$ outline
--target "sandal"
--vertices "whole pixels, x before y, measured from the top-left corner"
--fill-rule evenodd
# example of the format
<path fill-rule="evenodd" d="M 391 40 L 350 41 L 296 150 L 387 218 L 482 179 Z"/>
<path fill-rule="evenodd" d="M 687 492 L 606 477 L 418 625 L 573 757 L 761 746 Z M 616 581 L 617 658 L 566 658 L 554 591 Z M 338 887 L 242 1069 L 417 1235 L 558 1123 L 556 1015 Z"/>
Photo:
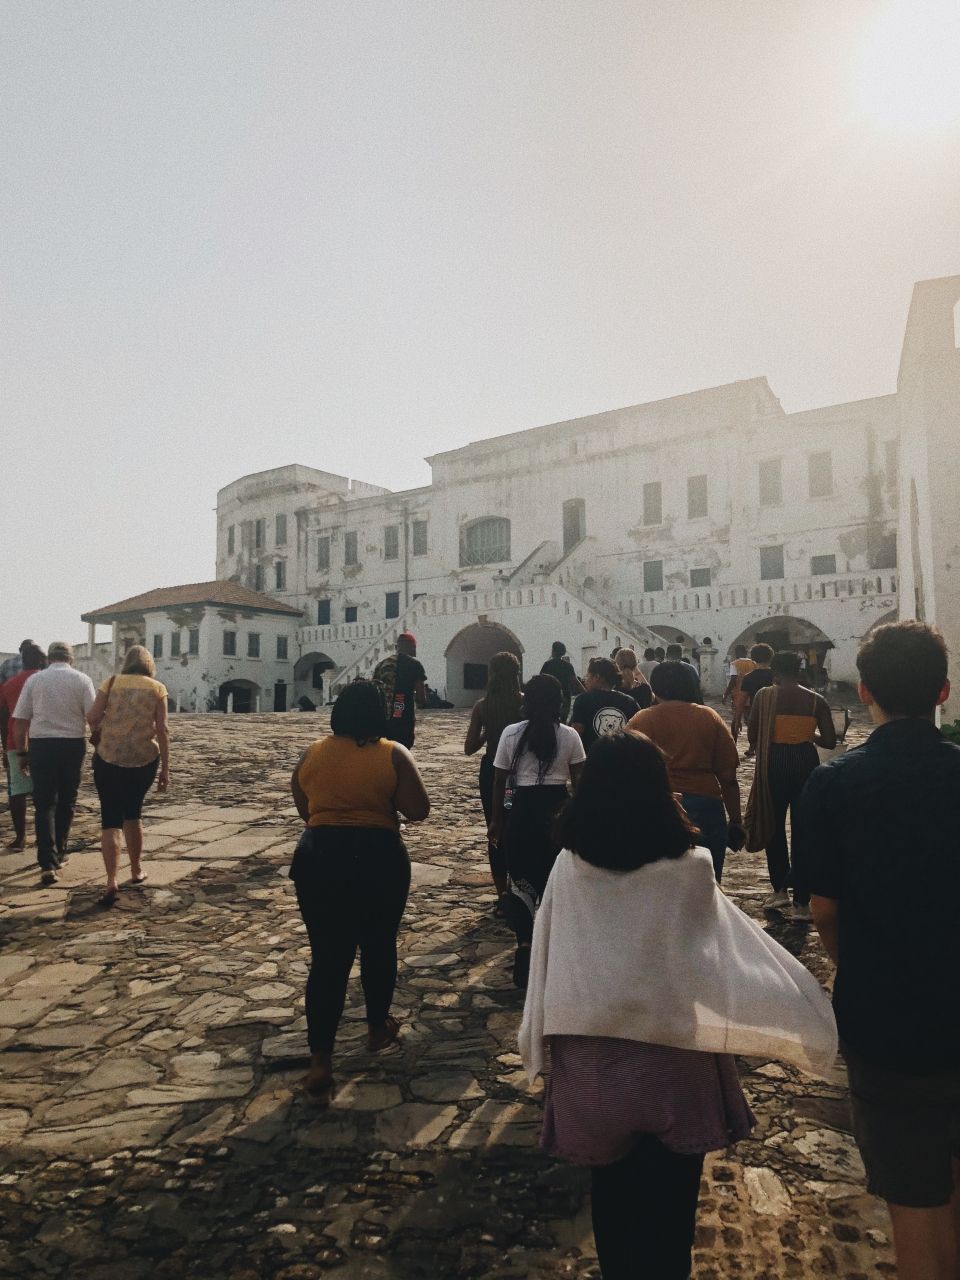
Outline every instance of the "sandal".
<path fill-rule="evenodd" d="M 369 1052 L 380 1052 L 396 1042 L 399 1036 L 400 1026 L 399 1021 L 389 1015 L 380 1029 L 368 1031 L 367 1046 Z"/>
<path fill-rule="evenodd" d="M 130 883 L 135 885 L 139 885 L 147 880 L 147 874 L 143 872 L 137 876 L 131 876 Z"/>
<path fill-rule="evenodd" d="M 101 893 L 97 900 L 97 905 L 103 908 L 112 908 L 118 900 L 119 892 L 117 889 L 108 889 Z"/>

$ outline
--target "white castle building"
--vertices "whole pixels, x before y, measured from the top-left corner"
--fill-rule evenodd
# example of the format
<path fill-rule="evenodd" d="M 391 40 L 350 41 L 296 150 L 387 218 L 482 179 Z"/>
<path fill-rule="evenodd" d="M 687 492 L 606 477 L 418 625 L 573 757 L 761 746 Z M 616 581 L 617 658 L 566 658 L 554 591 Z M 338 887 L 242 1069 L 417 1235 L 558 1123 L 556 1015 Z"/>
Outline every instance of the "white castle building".
<path fill-rule="evenodd" d="M 90 625 L 113 623 L 113 640 L 91 649 L 87 662 L 112 670 L 125 644 L 140 638 L 152 648 L 174 704 L 286 710 L 305 695 L 315 701 L 374 667 L 403 630 L 415 632 L 430 684 L 459 707 L 477 698 L 489 657 L 501 648 L 516 651 L 529 675 L 548 657 L 552 640 L 563 640 L 577 667 L 618 645 L 657 646 L 674 640 L 699 651 L 706 685 L 719 691 L 725 658 L 735 645 L 763 640 L 804 650 L 838 682 L 854 682 L 856 644 L 874 625 L 901 615 L 937 619 L 960 652 L 960 519 L 956 490 L 960 433 L 960 352 L 956 345 L 960 276 L 920 283 L 913 292 L 896 392 L 876 398 L 787 414 L 763 377 L 489 439 L 431 457 L 432 483 L 399 493 L 296 464 L 237 479 L 218 493 L 215 582 L 156 591 L 83 615 Z"/>

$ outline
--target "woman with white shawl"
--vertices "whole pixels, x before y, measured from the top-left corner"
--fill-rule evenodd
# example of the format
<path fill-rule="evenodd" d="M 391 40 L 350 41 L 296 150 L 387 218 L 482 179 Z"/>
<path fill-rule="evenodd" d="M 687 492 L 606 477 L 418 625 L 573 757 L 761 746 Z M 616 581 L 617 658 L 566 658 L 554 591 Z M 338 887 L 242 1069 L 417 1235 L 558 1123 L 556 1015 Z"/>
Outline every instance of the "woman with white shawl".
<path fill-rule="evenodd" d="M 546 1046 L 551 1054 L 542 1143 L 551 1153 L 592 1167 L 593 1226 L 603 1280 L 634 1280 L 639 1275 L 678 1280 L 688 1277 L 703 1156 L 745 1137 L 755 1122 L 740 1087 L 733 1053 L 778 1058 L 818 1074 L 833 1064 L 838 1045 L 830 1002 L 810 973 L 726 898 L 716 883 L 710 853 L 695 845 L 696 832 L 671 792 L 665 758 L 642 734 L 627 732 L 598 741 L 586 762 L 580 786 L 561 817 L 564 850 L 556 861 L 537 917 L 520 1047 L 530 1080 L 544 1071 Z"/>

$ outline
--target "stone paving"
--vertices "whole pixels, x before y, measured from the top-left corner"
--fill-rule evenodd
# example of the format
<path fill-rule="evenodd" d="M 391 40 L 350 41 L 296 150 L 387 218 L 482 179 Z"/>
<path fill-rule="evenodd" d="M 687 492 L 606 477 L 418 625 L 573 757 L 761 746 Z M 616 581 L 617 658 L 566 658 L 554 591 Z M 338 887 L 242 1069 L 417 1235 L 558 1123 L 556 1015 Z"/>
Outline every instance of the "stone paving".
<path fill-rule="evenodd" d="M 327 725 L 326 714 L 175 717 L 172 792 L 149 803 L 145 886 L 127 886 L 110 912 L 95 905 L 101 879 L 94 792 L 87 769 L 74 834 L 78 845 L 58 886 L 41 890 L 31 852 L 0 857 L 0 1276 L 87 1280 L 200 1277 L 204 1280 L 313 1280 L 318 1277 L 595 1277 L 585 1171 L 548 1160 L 537 1147 L 541 1091 L 528 1089 L 514 1042 L 523 1000 L 510 983 L 511 939 L 493 917 L 474 761 L 463 758 L 464 712 L 422 713 L 417 754 L 435 807 L 428 821 L 405 831 L 415 871 L 404 927 L 397 1011 L 404 1024 L 399 1044 L 376 1058 L 366 1053 L 358 982 L 353 981 L 336 1062 L 339 1093 L 329 1112 L 314 1109 L 297 1092 L 306 1057 L 302 993 L 308 951 L 286 871 L 298 827 L 287 784 L 300 749 Z M 707 1161 L 694 1270 L 698 1279 L 836 1276 L 851 1280 L 894 1275 L 884 1208 L 862 1190 L 862 1167 L 850 1136 L 843 1074 L 817 1082 L 775 1063 L 743 1060 L 742 1079 L 760 1123 L 750 1140 Z M 761 856 L 737 855 L 729 861 L 725 888 L 754 916 L 767 889 Z M 827 983 L 830 969 L 812 930 L 776 919 L 769 928 Z"/>

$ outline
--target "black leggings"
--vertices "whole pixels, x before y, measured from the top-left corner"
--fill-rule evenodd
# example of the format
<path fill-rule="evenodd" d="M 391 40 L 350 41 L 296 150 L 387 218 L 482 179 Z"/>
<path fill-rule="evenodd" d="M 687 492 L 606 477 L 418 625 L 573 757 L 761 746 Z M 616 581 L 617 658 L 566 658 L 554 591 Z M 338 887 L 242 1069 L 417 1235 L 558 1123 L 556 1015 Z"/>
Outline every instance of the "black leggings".
<path fill-rule="evenodd" d="M 509 896 L 504 905 L 519 945 L 532 941 L 535 913 L 561 845 L 554 839 L 553 828 L 556 815 L 567 799 L 566 786 L 554 784 L 516 787 L 504 834 L 504 847 L 510 879 Z"/>
<path fill-rule="evenodd" d="M 620 1161 L 591 1169 L 593 1231 L 603 1280 L 636 1280 L 643 1275 L 655 1280 L 687 1280 L 690 1274 L 696 1215 L 704 1155 L 673 1153 L 652 1135 L 642 1135 L 631 1152 Z"/>
<path fill-rule="evenodd" d="M 397 935 L 410 884 L 410 860 L 398 834 L 377 828 L 321 827 L 306 830 L 298 843 L 290 873 L 295 884 L 298 903 L 310 941 L 312 961 L 306 987 L 306 1014 L 310 1052 L 332 1052 L 345 1001 L 348 979 L 359 946 L 368 1025 L 380 1028 L 388 1016 L 397 978 Z"/>
<path fill-rule="evenodd" d="M 479 776 L 479 785 L 480 797 L 485 819 L 489 826 L 493 809 L 493 796 L 495 772 L 492 755 L 488 752 L 481 758 Z M 488 851 L 491 873 L 494 878 L 506 878 L 507 872 L 506 856 L 500 847 L 488 842 Z"/>
<path fill-rule="evenodd" d="M 768 872 L 772 888 L 776 891 L 784 890 L 790 884 L 794 889 L 794 901 L 802 905 L 809 901 L 809 893 L 802 881 L 797 856 L 796 803 L 811 772 L 820 765 L 819 756 L 814 743 L 774 744 L 770 746 L 767 773 L 774 812 L 775 828 L 767 847 Z M 789 810 L 795 857 L 792 866 L 786 831 L 786 821 Z"/>

